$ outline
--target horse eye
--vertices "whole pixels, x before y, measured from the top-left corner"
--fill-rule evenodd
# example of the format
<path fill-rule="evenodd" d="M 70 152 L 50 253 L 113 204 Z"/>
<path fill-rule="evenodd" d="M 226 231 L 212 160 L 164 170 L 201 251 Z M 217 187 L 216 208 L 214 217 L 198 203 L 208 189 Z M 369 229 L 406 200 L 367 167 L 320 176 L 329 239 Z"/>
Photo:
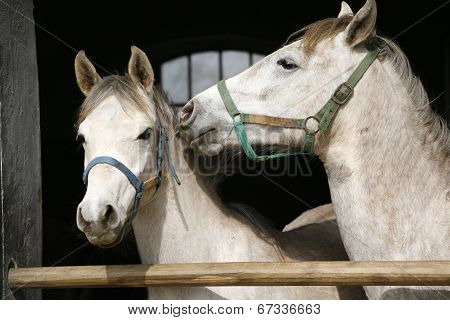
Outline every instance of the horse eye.
<path fill-rule="evenodd" d="M 286 59 L 281 59 L 277 61 L 277 64 L 284 68 L 286 70 L 292 70 L 298 68 L 298 66 L 293 62 Z"/>
<path fill-rule="evenodd" d="M 76 137 L 76 141 L 80 144 L 84 144 L 85 142 L 85 138 L 82 134 L 78 134 Z"/>
<path fill-rule="evenodd" d="M 151 136 L 152 129 L 151 128 L 147 128 L 146 130 L 139 135 L 137 139 L 140 140 L 149 140 Z"/>

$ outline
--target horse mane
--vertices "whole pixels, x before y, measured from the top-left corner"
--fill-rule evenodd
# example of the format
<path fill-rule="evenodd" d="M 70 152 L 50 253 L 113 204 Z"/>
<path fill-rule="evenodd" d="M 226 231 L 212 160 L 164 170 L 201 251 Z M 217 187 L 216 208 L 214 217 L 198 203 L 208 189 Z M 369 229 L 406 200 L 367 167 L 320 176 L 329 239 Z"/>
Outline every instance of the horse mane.
<path fill-rule="evenodd" d="M 280 261 L 285 261 L 287 258 L 287 252 L 282 248 L 281 243 L 282 241 L 280 232 L 275 228 L 267 218 L 253 208 L 245 204 L 241 203 L 232 202 L 226 204 L 229 208 L 241 215 L 245 219 L 249 222 L 249 223 L 254 229 L 259 238 L 263 240 L 274 248 L 277 254 Z"/>
<path fill-rule="evenodd" d="M 427 92 L 419 78 L 415 76 L 412 70 L 408 59 L 398 45 L 388 38 L 377 36 L 376 39 L 382 49 L 380 54 L 382 58 L 386 58 L 390 63 L 404 85 L 407 92 L 412 102 L 412 110 L 416 115 L 417 129 L 421 130 L 422 144 L 428 149 L 432 151 L 440 151 L 443 155 L 443 161 L 447 162 L 450 156 L 450 132 L 447 121 L 434 111 L 431 107 Z"/>
<path fill-rule="evenodd" d="M 379 56 L 380 61 L 386 60 L 390 63 L 404 85 L 412 103 L 412 108 L 416 115 L 417 129 L 422 131 L 422 144 L 433 153 L 433 158 L 436 157 L 436 151 L 442 153 L 444 164 L 450 156 L 450 130 L 446 120 L 432 110 L 428 96 L 419 78 L 414 75 L 409 62 L 407 58 L 398 45 L 388 38 L 377 35 L 367 40 L 363 45 L 369 49 L 376 46 L 382 49 Z M 315 48 L 320 42 L 334 37 L 345 29 L 351 21 L 354 16 L 348 15 L 336 18 L 329 18 L 317 21 L 297 31 L 290 36 L 284 45 L 301 40 L 301 49 L 308 55 L 314 52 Z"/>

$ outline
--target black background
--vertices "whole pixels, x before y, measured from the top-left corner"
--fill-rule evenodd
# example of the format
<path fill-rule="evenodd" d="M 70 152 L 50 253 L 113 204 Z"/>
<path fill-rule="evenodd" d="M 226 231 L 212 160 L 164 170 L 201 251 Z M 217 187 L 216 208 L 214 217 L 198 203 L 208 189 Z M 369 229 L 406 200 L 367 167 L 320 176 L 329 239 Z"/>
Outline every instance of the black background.
<path fill-rule="evenodd" d="M 83 98 L 76 85 L 73 67 L 74 58 L 78 50 L 84 49 L 90 59 L 98 64 L 97 69 L 102 76 L 112 73 L 124 73 L 130 56 L 130 44 L 137 45 L 147 53 L 159 80 L 159 65 L 168 59 L 196 51 L 230 49 L 246 50 L 267 54 L 279 48 L 289 34 L 316 20 L 338 15 L 341 2 L 326 0 L 304 1 L 229 1 L 200 3 L 191 1 L 87 1 L 83 0 L 53 1 L 35 0 L 35 13 L 40 94 L 42 148 L 44 233 L 44 266 L 52 265 L 86 241 L 75 225 L 75 211 L 84 191 L 81 179 L 83 153 L 75 142 L 74 119 Z M 432 100 L 449 86 L 450 4 L 395 38 L 406 53 L 415 72 L 419 74 Z M 221 187 L 225 200 L 239 200 L 254 206 L 271 219 L 279 229 L 308 207 L 262 176 L 258 175 L 252 178 L 237 176 L 227 179 Z M 446 1 L 378 1 L 378 32 L 392 38 L 404 31 Z M 318 159 L 307 162 L 314 174 L 304 177 L 280 177 L 272 178 L 284 188 L 313 206 L 329 202 L 330 198 L 326 176 Z M 133 238 L 129 237 L 125 242 L 116 248 L 104 250 L 89 246 L 61 261 L 57 265 L 140 263 Z M 44 298 L 145 298 L 145 289 L 92 290 L 44 290 Z M 450 94 L 449 90 L 431 105 L 442 115 L 448 117 Z M 354 12 L 364 4 L 363 0 L 348 0 Z"/>

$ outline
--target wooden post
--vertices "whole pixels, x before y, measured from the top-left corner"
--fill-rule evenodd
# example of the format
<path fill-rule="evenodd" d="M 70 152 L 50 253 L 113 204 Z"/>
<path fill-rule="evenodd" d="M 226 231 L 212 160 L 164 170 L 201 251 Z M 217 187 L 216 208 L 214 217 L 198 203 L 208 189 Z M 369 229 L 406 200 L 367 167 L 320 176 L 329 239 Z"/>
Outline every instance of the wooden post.
<path fill-rule="evenodd" d="M 122 265 L 26 268 L 10 269 L 9 278 L 9 285 L 13 288 L 65 288 L 118 287 L 171 286 L 314 286 L 378 285 L 450 286 L 450 261 L 372 261 L 368 262 L 334 261 L 325 262 L 315 261 L 313 262 L 273 263 L 202 263 L 184 264 L 139 265 Z"/>
<path fill-rule="evenodd" d="M 0 162 L 0 186 L 1 190 L 0 205 L 0 294 L 2 299 L 12 299 L 16 298 L 37 299 L 41 296 L 39 290 L 29 290 L 12 294 L 7 285 L 7 279 L 8 267 L 15 265 L 21 267 L 41 265 L 42 234 L 41 227 L 41 169 L 38 82 L 35 39 L 35 27 L 33 21 L 33 5 L 32 0 L 2 0 L 0 4 Z"/>

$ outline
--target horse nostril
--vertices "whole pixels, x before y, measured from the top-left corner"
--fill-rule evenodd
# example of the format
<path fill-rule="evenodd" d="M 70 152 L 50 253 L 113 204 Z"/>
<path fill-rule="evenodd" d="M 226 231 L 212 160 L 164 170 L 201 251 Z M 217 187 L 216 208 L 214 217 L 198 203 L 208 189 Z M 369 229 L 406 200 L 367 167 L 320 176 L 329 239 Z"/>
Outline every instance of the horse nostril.
<path fill-rule="evenodd" d="M 106 211 L 104 215 L 104 219 L 107 221 L 111 216 L 114 211 L 112 206 L 111 205 L 107 205 Z"/>
<path fill-rule="evenodd" d="M 103 216 L 100 219 L 101 222 L 105 225 L 113 225 L 117 223 L 119 218 L 117 213 L 116 212 L 116 211 L 112 205 L 107 205 L 104 212 Z"/>
<path fill-rule="evenodd" d="M 193 101 L 189 101 L 182 109 L 180 115 L 180 122 L 182 123 L 186 123 L 191 117 L 193 113 L 194 109 L 194 105 Z"/>
<path fill-rule="evenodd" d="M 85 229 L 85 228 L 89 227 L 90 223 L 91 222 L 86 221 L 84 217 L 83 216 L 81 206 L 78 210 L 77 219 L 78 225 L 81 229 Z"/>

